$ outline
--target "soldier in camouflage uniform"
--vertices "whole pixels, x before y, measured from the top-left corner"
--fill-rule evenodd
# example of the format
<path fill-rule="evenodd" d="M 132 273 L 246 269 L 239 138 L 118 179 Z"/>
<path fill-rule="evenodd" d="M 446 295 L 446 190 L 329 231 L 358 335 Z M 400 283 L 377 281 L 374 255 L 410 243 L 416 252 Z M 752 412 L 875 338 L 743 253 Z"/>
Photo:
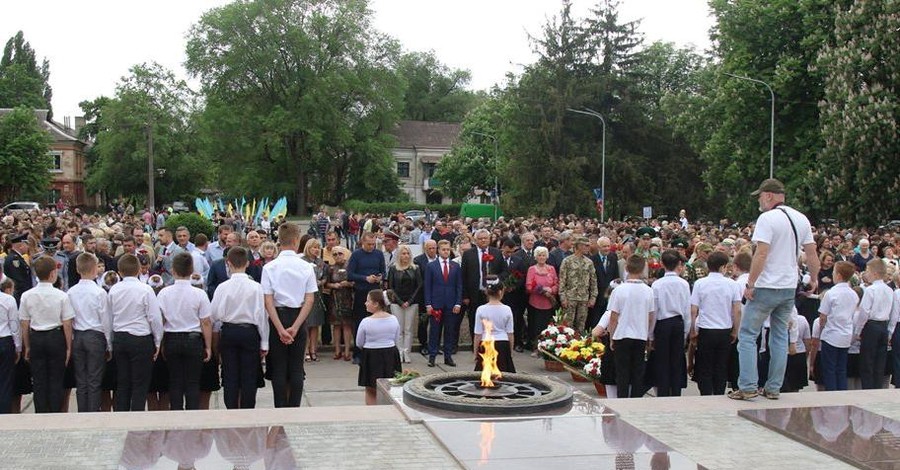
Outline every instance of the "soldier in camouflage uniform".
<path fill-rule="evenodd" d="M 692 290 L 696 280 L 706 277 L 709 273 L 706 261 L 708 257 L 712 252 L 713 248 L 710 244 L 703 242 L 696 244 L 694 252 L 694 259 L 686 265 L 682 276 L 687 280 Z"/>
<path fill-rule="evenodd" d="M 575 253 L 563 260 L 560 267 L 559 284 L 559 294 L 564 316 L 564 322 L 574 328 L 576 332 L 582 333 L 585 327 L 588 311 L 595 304 L 598 294 L 596 272 L 592 261 L 588 258 L 589 242 L 586 238 L 578 238 L 575 242 Z"/>

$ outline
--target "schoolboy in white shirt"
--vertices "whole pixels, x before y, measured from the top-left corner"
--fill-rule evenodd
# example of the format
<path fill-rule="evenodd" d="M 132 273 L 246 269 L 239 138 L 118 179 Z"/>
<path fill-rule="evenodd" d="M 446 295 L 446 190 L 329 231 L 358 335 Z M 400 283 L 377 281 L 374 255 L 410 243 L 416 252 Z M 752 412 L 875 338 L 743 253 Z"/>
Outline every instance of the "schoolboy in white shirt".
<path fill-rule="evenodd" d="M 848 352 L 853 340 L 853 316 L 856 311 L 859 300 L 858 296 L 848 284 L 849 279 L 853 276 L 855 268 L 851 262 L 842 261 L 835 264 L 833 270 L 834 286 L 825 293 L 819 308 L 820 342 L 821 346 L 819 375 L 820 383 L 826 391 L 848 390 L 847 368 Z"/>
<path fill-rule="evenodd" d="M 76 383 L 76 398 L 79 412 L 100 412 L 102 391 L 102 381 L 111 344 L 112 325 L 107 292 L 96 283 L 98 261 L 95 255 L 86 252 L 81 254 L 75 259 L 76 269 L 81 279 L 68 290 L 67 294 L 75 312 L 73 350 L 74 372 Z"/>
<path fill-rule="evenodd" d="M 893 300 L 893 290 L 884 283 L 886 275 L 886 266 L 883 260 L 879 258 L 875 258 L 867 263 L 864 278 L 871 283 L 865 290 L 859 306 L 859 314 L 854 330 L 861 342 L 859 359 L 860 377 L 863 389 L 874 389 L 883 388 L 888 346 L 888 328 Z"/>
<path fill-rule="evenodd" d="M 656 280 L 652 285 L 656 307 L 656 315 L 652 338 L 653 343 L 654 365 L 653 375 L 657 390 L 657 396 L 680 396 L 682 387 L 686 382 L 685 342 L 690 326 L 690 288 L 688 282 L 680 277 L 680 271 L 683 267 L 683 260 L 676 250 L 666 250 L 660 257 L 665 270 L 664 276 Z"/>
<path fill-rule="evenodd" d="M 169 393 L 171 410 L 199 410 L 201 372 L 203 363 L 211 359 L 212 330 L 210 302 L 204 290 L 193 287 L 190 279 L 193 272 L 193 259 L 190 253 L 182 252 L 175 255 L 172 261 L 172 269 L 175 280 L 173 284 L 162 289 L 157 297 L 164 324 L 163 353 L 169 370 Z"/>
<path fill-rule="evenodd" d="M 150 286 L 139 281 L 140 264 L 137 256 L 126 254 L 119 259 L 118 270 L 123 279 L 109 289 L 109 303 L 112 316 L 113 334 L 113 353 L 116 363 L 117 375 L 116 402 L 115 411 L 144 411 L 151 381 L 154 362 L 158 356 L 163 334 L 162 318 L 156 295 Z"/>
<path fill-rule="evenodd" d="M 0 414 L 11 413 L 13 398 L 15 394 L 15 374 L 16 364 L 20 360 L 21 346 L 21 337 L 19 333 L 19 324 L 18 311 L 15 298 L 11 295 L 14 291 L 14 284 L 11 278 L 5 278 L 0 284 Z"/>
<path fill-rule="evenodd" d="M 615 350 L 616 382 L 619 398 L 636 398 L 642 396 L 645 391 L 644 386 L 645 356 L 650 329 L 655 311 L 653 291 L 641 278 L 646 263 L 643 257 L 634 255 L 626 260 L 627 281 L 612 291 L 609 301 L 611 348 Z"/>
<path fill-rule="evenodd" d="M 222 358 L 224 398 L 226 409 L 255 409 L 259 366 L 260 359 L 265 357 L 269 349 L 269 324 L 264 305 L 264 299 L 262 286 L 245 273 L 248 262 L 247 251 L 242 247 L 233 247 L 227 252 L 226 263 L 231 273 L 230 278 L 218 286 L 214 294 L 211 307 L 213 320 L 222 324 L 219 346 Z"/>

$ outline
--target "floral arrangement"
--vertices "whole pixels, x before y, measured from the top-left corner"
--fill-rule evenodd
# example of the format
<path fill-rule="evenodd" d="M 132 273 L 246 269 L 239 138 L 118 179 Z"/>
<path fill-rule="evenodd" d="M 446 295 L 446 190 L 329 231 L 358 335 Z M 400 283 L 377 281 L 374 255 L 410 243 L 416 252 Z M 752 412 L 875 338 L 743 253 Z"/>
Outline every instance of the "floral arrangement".
<path fill-rule="evenodd" d="M 605 351 L 604 345 L 598 342 L 594 343 L 590 337 L 586 339 L 578 339 L 572 340 L 569 344 L 559 355 L 560 358 L 571 365 L 580 367 L 586 364 L 595 358 L 601 357 Z"/>
<path fill-rule="evenodd" d="M 503 281 L 503 285 L 504 289 L 509 291 L 514 289 L 518 286 L 519 282 L 525 279 L 525 275 L 522 271 L 518 270 L 511 270 L 509 274 Z"/>
<path fill-rule="evenodd" d="M 591 359 L 583 366 L 583 370 L 584 374 L 594 380 L 600 380 L 601 371 L 601 357 L 598 356 Z"/>
<path fill-rule="evenodd" d="M 575 338 L 575 331 L 571 328 L 564 325 L 558 325 L 550 323 L 547 328 L 542 331 L 538 338 L 538 348 L 547 360 L 550 358 L 545 355 L 550 354 L 558 357 L 569 345 Z"/>

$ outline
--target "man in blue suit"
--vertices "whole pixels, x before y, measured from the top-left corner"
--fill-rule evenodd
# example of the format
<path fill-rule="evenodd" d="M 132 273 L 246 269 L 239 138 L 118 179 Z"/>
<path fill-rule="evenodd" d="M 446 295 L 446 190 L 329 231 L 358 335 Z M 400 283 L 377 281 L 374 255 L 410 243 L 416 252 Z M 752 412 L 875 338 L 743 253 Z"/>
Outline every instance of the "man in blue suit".
<path fill-rule="evenodd" d="M 434 367 L 440 341 L 442 329 L 444 342 L 443 348 L 445 364 L 452 367 L 456 366 L 451 354 L 457 345 L 459 328 L 462 318 L 461 312 L 462 298 L 462 278 L 460 265 L 450 259 L 451 251 L 450 241 L 442 240 L 438 242 L 438 259 L 429 263 L 425 272 L 425 303 L 430 325 L 429 340 L 429 367 Z"/>

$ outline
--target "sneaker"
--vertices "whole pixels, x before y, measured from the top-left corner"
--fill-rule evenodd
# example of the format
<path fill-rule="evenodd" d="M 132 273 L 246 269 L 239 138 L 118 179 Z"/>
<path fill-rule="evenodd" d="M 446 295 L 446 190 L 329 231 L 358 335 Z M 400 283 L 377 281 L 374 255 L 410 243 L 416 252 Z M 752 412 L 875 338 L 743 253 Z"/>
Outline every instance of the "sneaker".
<path fill-rule="evenodd" d="M 768 399 L 773 400 L 778 400 L 780 397 L 780 392 L 776 391 L 763 390 L 763 396 Z"/>
<path fill-rule="evenodd" d="M 739 390 L 735 390 L 727 394 L 728 398 L 736 400 L 749 400 L 754 398 L 759 395 L 758 391 L 754 390 L 749 391 Z"/>

